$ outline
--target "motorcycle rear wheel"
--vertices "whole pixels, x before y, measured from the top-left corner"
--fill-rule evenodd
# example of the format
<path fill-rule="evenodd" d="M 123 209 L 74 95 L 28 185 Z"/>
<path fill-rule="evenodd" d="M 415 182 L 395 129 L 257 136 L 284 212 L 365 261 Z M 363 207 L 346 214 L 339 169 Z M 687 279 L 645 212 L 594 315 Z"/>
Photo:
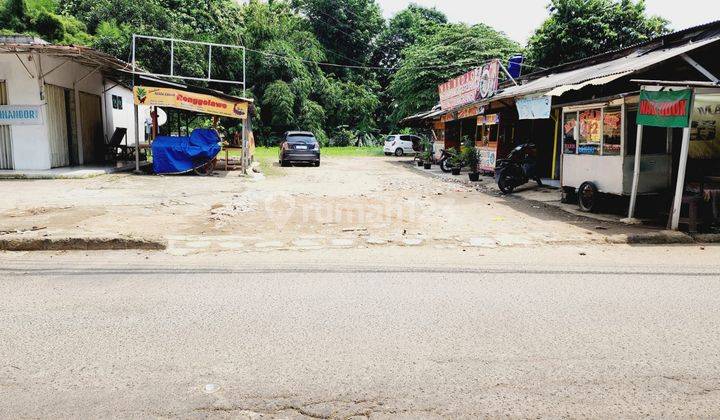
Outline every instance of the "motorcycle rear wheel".
<path fill-rule="evenodd" d="M 441 159 L 440 166 L 441 170 L 445 173 L 450 173 L 452 170 L 448 163 L 448 159 L 443 159 L 442 161 Z"/>
<path fill-rule="evenodd" d="M 512 177 L 508 174 L 504 173 L 499 176 L 498 182 L 498 186 L 502 193 L 507 195 L 512 194 L 516 186 L 513 181 Z"/>

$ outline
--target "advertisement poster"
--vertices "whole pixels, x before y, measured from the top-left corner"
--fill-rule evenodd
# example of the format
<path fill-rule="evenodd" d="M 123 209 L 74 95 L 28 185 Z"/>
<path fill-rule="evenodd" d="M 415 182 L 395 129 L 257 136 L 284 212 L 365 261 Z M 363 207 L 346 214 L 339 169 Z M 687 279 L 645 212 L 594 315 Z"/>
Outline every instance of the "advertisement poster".
<path fill-rule="evenodd" d="M 485 172 L 494 172 L 496 167 L 497 153 L 497 145 L 490 145 L 488 146 L 478 147 L 479 154 L 480 158 L 479 167 L 480 171 Z"/>
<path fill-rule="evenodd" d="M 134 90 L 135 105 L 139 105 L 168 107 L 231 118 L 242 119 L 246 119 L 248 114 L 248 103 L 232 101 L 214 96 L 183 91 L 175 89 L 136 86 Z"/>
<path fill-rule="evenodd" d="M 580 112 L 579 115 L 579 129 L 580 133 L 577 151 L 578 154 L 587 154 L 592 155 L 599 154 L 600 148 L 599 150 L 601 135 L 601 109 L 593 109 Z"/>
<path fill-rule="evenodd" d="M 689 155 L 692 159 L 711 159 L 720 158 L 720 94 L 697 94 L 693 106 Z"/>
<path fill-rule="evenodd" d="M 41 106 L 29 105 L 0 105 L 0 125 L 43 125 L 43 119 L 41 111 Z"/>
<path fill-rule="evenodd" d="M 520 99 L 517 100 L 516 105 L 520 120 L 549 119 L 551 111 L 551 97 L 538 97 L 540 98 Z"/>
<path fill-rule="evenodd" d="M 680 128 L 689 127 L 690 107 L 693 92 L 689 89 L 684 90 L 670 91 L 641 91 L 637 124 L 657 127 Z"/>
<path fill-rule="evenodd" d="M 446 110 L 456 108 L 492 96 L 497 90 L 500 67 L 500 63 L 496 59 L 479 68 L 471 70 L 463 75 L 453 79 L 438 86 L 441 108 Z"/>

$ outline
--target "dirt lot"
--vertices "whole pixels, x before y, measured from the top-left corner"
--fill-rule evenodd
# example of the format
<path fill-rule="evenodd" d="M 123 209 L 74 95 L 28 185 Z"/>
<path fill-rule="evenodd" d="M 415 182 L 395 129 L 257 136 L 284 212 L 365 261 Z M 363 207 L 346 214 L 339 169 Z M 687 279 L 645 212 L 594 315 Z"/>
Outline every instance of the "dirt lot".
<path fill-rule="evenodd" d="M 388 244 L 414 246 L 457 247 L 488 247 L 541 244 L 603 242 L 607 235 L 628 231 L 628 227 L 585 219 L 536 202 L 505 197 L 428 176 L 410 166 L 407 159 L 363 157 L 359 158 L 325 158 L 322 167 L 272 167 L 268 177 L 256 181 L 241 177 L 233 172 L 207 178 L 189 176 L 167 177 L 123 174 L 80 180 L 0 181 L 0 234 L 23 232 L 33 236 L 119 236 L 165 238 L 177 249 L 241 249 L 254 251 L 277 248 L 321 249 L 327 247 L 364 247 Z"/>

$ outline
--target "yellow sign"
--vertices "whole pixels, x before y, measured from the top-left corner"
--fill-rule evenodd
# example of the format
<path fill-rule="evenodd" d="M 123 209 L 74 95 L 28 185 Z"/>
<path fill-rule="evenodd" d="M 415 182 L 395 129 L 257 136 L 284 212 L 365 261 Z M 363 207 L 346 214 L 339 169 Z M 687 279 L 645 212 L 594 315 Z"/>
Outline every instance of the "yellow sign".
<path fill-rule="evenodd" d="M 248 114 L 248 103 L 243 101 L 234 101 L 221 98 L 214 96 L 184 91 L 176 89 L 136 86 L 134 89 L 134 100 L 136 105 L 140 105 L 168 107 L 208 114 L 231 118 L 242 119 L 246 119 Z"/>

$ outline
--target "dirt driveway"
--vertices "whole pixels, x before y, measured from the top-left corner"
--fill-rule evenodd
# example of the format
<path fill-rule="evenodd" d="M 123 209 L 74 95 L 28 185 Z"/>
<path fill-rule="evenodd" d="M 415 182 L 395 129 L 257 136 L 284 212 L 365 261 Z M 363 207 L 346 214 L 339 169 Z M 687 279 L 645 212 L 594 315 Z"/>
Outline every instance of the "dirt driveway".
<path fill-rule="evenodd" d="M 537 203 L 480 192 L 464 185 L 440 180 L 413 169 L 407 159 L 363 157 L 359 158 L 326 158 L 320 168 L 308 167 L 274 168 L 266 179 L 252 181 L 232 173 L 206 178 L 190 176 L 175 177 L 112 175 L 82 180 L 0 181 L 0 234 L 23 232 L 27 235 L 68 237 L 89 236 L 115 236 L 167 238 L 172 248 L 188 250 L 221 249 L 256 251 L 291 248 L 308 249 L 392 245 L 450 247 L 487 247 L 566 243 L 604 242 L 607 235 L 627 231 L 626 227 L 589 220 Z"/>

